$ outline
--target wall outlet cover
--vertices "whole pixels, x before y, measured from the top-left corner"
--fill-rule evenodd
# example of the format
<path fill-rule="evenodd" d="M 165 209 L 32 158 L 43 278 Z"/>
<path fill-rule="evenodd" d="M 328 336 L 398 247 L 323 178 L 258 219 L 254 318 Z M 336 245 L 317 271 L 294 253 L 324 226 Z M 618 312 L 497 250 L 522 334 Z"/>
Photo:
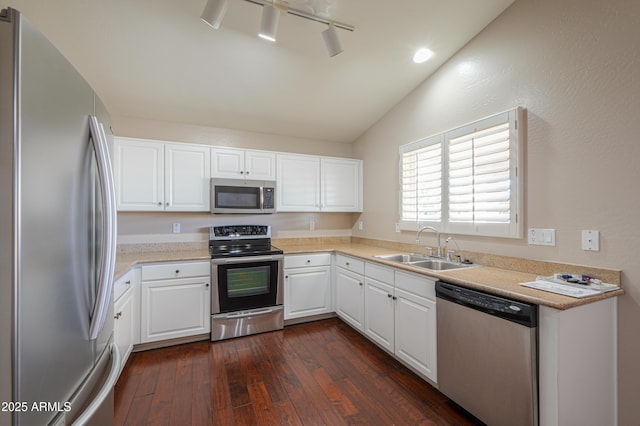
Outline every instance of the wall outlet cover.
<path fill-rule="evenodd" d="M 586 251 L 599 251 L 599 231 L 595 230 L 582 230 L 582 249 Z"/>

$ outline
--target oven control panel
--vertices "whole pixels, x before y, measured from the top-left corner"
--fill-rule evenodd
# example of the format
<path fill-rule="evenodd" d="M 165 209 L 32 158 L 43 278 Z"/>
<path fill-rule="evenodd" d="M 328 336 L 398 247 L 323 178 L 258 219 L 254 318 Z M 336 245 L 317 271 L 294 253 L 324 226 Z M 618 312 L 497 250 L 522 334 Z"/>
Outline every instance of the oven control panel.
<path fill-rule="evenodd" d="M 271 227 L 268 225 L 230 225 L 226 226 L 210 226 L 210 240 L 222 239 L 229 240 L 235 239 L 260 238 L 271 238 Z"/>

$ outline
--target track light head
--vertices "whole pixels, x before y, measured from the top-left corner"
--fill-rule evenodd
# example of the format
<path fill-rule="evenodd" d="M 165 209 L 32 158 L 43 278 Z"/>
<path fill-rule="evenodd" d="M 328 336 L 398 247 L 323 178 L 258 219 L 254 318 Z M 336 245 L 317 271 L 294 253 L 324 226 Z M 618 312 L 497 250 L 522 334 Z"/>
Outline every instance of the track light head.
<path fill-rule="evenodd" d="M 271 42 L 275 42 L 277 33 L 280 11 L 274 7 L 270 5 L 265 4 L 263 8 L 261 20 L 260 30 L 258 35 L 262 38 Z"/>
<path fill-rule="evenodd" d="M 228 4 L 228 0 L 208 0 L 204 10 L 201 16 L 202 20 L 213 28 L 218 30 L 226 12 Z"/>
<path fill-rule="evenodd" d="M 332 22 L 327 29 L 322 32 L 322 37 L 330 57 L 335 56 L 340 53 L 343 52 L 343 48 L 341 44 L 335 27 Z"/>

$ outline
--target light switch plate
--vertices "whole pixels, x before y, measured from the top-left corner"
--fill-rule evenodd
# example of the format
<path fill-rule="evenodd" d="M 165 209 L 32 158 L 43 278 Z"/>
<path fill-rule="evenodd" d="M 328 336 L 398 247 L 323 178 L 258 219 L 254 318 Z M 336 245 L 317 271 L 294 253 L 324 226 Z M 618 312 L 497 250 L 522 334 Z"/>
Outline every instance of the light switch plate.
<path fill-rule="evenodd" d="M 582 230 L 582 249 L 586 251 L 599 251 L 599 231 L 595 230 Z"/>
<path fill-rule="evenodd" d="M 528 245 L 536 245 L 555 246 L 555 229 L 529 228 L 528 233 Z"/>
<path fill-rule="evenodd" d="M 173 223 L 172 226 L 172 231 L 174 234 L 182 232 L 180 230 L 180 223 Z"/>

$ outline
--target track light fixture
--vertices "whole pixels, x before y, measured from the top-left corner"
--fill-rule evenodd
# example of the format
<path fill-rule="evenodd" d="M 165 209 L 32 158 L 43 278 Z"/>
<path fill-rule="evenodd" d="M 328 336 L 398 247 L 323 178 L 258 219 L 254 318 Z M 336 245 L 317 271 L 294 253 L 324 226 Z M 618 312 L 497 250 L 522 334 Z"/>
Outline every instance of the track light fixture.
<path fill-rule="evenodd" d="M 228 0 L 208 0 L 204 10 L 201 16 L 202 20 L 213 28 L 218 30 L 226 12 L 228 5 Z"/>
<path fill-rule="evenodd" d="M 263 7 L 259 36 L 270 41 L 275 41 L 280 13 L 284 13 L 326 24 L 330 27 L 322 32 L 322 37 L 328 52 L 331 57 L 335 56 L 343 51 L 337 32 L 337 28 L 349 31 L 354 31 L 355 27 L 350 25 L 331 20 L 300 10 L 288 7 L 288 2 L 280 0 L 243 0 Z M 228 0 L 208 0 L 208 1 L 202 14 L 201 19 L 207 23 L 215 29 L 218 29 L 226 12 Z"/>
<path fill-rule="evenodd" d="M 327 29 L 321 33 L 324 42 L 330 57 L 332 57 L 342 52 L 343 50 L 339 39 L 337 33 L 335 26 L 332 22 Z"/>
<path fill-rule="evenodd" d="M 262 38 L 269 41 L 274 42 L 276 41 L 276 37 L 280 13 L 280 11 L 273 6 L 269 5 L 264 5 L 262 13 L 260 29 L 258 35 Z"/>

